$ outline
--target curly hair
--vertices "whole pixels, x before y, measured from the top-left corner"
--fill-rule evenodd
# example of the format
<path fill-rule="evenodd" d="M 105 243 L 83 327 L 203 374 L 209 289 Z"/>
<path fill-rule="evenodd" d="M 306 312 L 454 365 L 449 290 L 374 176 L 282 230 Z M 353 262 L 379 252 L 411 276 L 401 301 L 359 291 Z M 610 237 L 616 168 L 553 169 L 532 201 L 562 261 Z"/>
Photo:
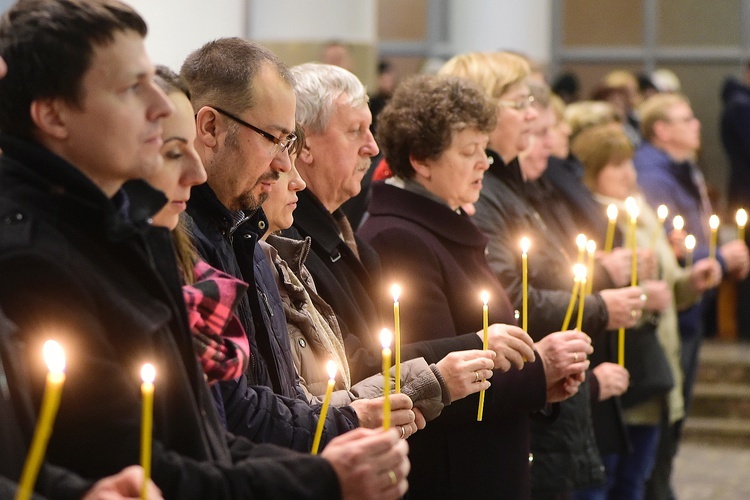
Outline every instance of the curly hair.
<path fill-rule="evenodd" d="M 410 178 L 415 174 L 410 158 L 421 160 L 437 158 L 450 146 L 454 132 L 472 128 L 489 134 L 497 124 L 497 110 L 482 88 L 467 80 L 452 76 L 421 75 L 412 78 L 402 83 L 379 116 L 377 139 L 391 170 L 398 176 Z"/>

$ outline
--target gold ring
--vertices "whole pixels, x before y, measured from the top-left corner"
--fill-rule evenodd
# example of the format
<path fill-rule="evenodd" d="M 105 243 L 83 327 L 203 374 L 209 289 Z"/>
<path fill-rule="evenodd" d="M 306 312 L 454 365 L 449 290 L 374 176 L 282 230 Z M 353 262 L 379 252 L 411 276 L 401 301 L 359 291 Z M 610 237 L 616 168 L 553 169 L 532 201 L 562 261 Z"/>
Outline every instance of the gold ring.
<path fill-rule="evenodd" d="M 401 426 L 399 426 L 401 431 L 401 439 L 405 439 L 406 435 L 405 433 L 405 429 L 403 425 Z"/>
<path fill-rule="evenodd" d="M 394 486 L 397 484 L 397 477 L 394 471 L 389 469 L 387 472 L 389 479 L 390 477 L 391 485 Z"/>
<path fill-rule="evenodd" d="M 637 314 L 636 310 L 634 309 L 632 310 L 631 311 L 631 316 L 632 318 L 636 318 Z"/>
<path fill-rule="evenodd" d="M 578 362 L 579 358 L 577 351 L 573 353 L 574 361 L 574 362 Z"/>
<path fill-rule="evenodd" d="M 475 377 L 474 383 L 475 383 L 479 382 L 480 378 L 479 377 L 478 371 L 474 371 Z"/>

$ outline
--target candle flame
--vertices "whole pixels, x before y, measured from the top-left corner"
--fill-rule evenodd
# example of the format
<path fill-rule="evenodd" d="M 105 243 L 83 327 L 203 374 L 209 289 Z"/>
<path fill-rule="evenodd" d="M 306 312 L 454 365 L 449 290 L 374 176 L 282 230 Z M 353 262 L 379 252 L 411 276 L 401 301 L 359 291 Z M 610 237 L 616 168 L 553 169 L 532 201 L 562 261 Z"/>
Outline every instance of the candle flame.
<path fill-rule="evenodd" d="M 615 204 L 609 204 L 607 208 L 607 216 L 610 221 L 616 221 L 618 217 L 618 210 Z"/>
<path fill-rule="evenodd" d="M 581 281 L 586 277 L 587 271 L 586 266 L 583 264 L 578 263 L 580 264 L 575 264 L 573 267 L 574 276 L 577 281 Z"/>
<path fill-rule="evenodd" d="M 392 340 L 393 335 L 392 335 L 391 331 L 386 328 L 383 328 L 380 333 L 380 339 L 383 349 L 389 348 L 391 346 Z"/>
<path fill-rule="evenodd" d="M 528 237 L 522 237 L 520 243 L 521 248 L 523 253 L 526 254 L 528 253 L 530 246 L 530 241 Z"/>
<path fill-rule="evenodd" d="M 636 207 L 636 203 L 635 199 L 631 196 L 628 196 L 625 201 L 626 211 L 630 214 L 631 214 L 633 209 Z"/>
<path fill-rule="evenodd" d="M 585 235 L 581 233 L 577 235 L 576 240 L 576 244 L 579 249 L 579 250 L 583 251 L 585 248 L 587 241 L 587 239 Z"/>
<path fill-rule="evenodd" d="M 155 369 L 153 365 L 149 363 L 147 363 L 142 366 L 141 373 L 141 378 L 144 383 L 153 383 L 155 376 Z"/>
<path fill-rule="evenodd" d="M 668 210 L 667 206 L 662 204 L 657 209 L 657 215 L 660 221 L 663 222 L 665 221 L 668 215 Z"/>
<path fill-rule="evenodd" d="M 695 248 L 696 244 L 696 239 L 694 235 L 690 234 L 685 237 L 685 246 L 687 250 L 691 251 Z"/>
<path fill-rule="evenodd" d="M 43 356 L 50 372 L 59 374 L 65 371 L 65 355 L 64 351 L 59 343 L 53 340 L 47 340 L 43 346 Z"/>
<path fill-rule="evenodd" d="M 639 210 L 638 206 L 634 203 L 629 211 L 631 222 L 632 222 L 636 221 L 639 215 Z"/>
<path fill-rule="evenodd" d="M 682 216 L 678 215 L 674 217 L 673 222 L 673 226 L 675 230 L 681 231 L 684 227 L 684 220 Z"/>
<path fill-rule="evenodd" d="M 748 220 L 748 215 L 746 210 L 744 209 L 739 209 L 736 214 L 736 221 L 738 226 L 743 227 L 747 224 Z"/>
<path fill-rule="evenodd" d="M 594 254 L 596 250 L 597 246 L 595 241 L 593 240 L 588 240 L 587 244 L 586 245 L 586 249 L 589 254 Z"/>
<path fill-rule="evenodd" d="M 399 300 L 402 289 L 401 289 L 400 285 L 396 284 L 393 284 L 390 290 L 393 297 L 394 302 L 398 302 Z"/>
<path fill-rule="evenodd" d="M 710 216 L 709 221 L 709 225 L 712 230 L 717 230 L 720 224 L 720 220 L 718 216 L 714 214 Z"/>
<path fill-rule="evenodd" d="M 480 293 L 480 297 L 484 305 L 487 305 L 489 300 L 489 294 L 487 291 L 483 291 Z"/>
<path fill-rule="evenodd" d="M 337 371 L 337 369 L 336 365 L 333 360 L 329 360 L 326 365 L 326 370 L 328 374 L 330 380 L 335 380 Z"/>

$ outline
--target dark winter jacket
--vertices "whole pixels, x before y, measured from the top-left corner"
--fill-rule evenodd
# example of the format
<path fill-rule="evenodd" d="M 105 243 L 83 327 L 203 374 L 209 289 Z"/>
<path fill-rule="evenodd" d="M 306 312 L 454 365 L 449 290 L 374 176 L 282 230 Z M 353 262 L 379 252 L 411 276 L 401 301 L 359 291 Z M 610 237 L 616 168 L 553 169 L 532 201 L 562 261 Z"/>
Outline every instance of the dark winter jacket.
<path fill-rule="evenodd" d="M 721 140 L 730 164 L 730 172 L 728 186 L 728 203 L 731 210 L 750 207 L 750 87 L 733 78 L 729 78 L 724 83 L 721 94 L 723 106 L 720 122 Z"/>
<path fill-rule="evenodd" d="M 0 135 L 0 277 L 0 306 L 17 326 L 23 346 L 22 356 L 29 372 L 32 401 L 38 406 L 46 374 L 37 359 L 43 342 L 52 334 L 67 349 L 68 361 L 62 399 L 46 459 L 85 477 L 96 478 L 112 474 L 139 461 L 140 405 L 138 369 L 145 360 L 156 364 L 157 376 L 154 410 L 154 435 L 152 477 L 167 498 L 275 498 L 339 496 L 338 483 L 333 469 L 323 460 L 227 435 L 221 427 L 193 347 L 185 313 L 180 281 L 169 230 L 150 226 L 149 219 L 165 202 L 164 196 L 142 183 L 127 196 L 121 191 L 111 201 L 82 173 L 67 162 L 35 144 Z"/>

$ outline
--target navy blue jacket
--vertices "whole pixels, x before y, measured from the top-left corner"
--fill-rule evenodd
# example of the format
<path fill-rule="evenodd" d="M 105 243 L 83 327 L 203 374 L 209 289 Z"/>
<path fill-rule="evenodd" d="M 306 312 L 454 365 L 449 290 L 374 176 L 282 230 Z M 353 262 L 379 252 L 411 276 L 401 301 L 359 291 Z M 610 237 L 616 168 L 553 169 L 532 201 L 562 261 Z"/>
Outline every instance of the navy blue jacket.
<path fill-rule="evenodd" d="M 725 81 L 721 95 L 724 107 L 722 112 L 720 124 L 722 143 L 730 163 L 730 173 L 728 187 L 728 198 L 729 208 L 733 210 L 750 206 L 750 87 L 735 79 L 730 78 Z"/>

